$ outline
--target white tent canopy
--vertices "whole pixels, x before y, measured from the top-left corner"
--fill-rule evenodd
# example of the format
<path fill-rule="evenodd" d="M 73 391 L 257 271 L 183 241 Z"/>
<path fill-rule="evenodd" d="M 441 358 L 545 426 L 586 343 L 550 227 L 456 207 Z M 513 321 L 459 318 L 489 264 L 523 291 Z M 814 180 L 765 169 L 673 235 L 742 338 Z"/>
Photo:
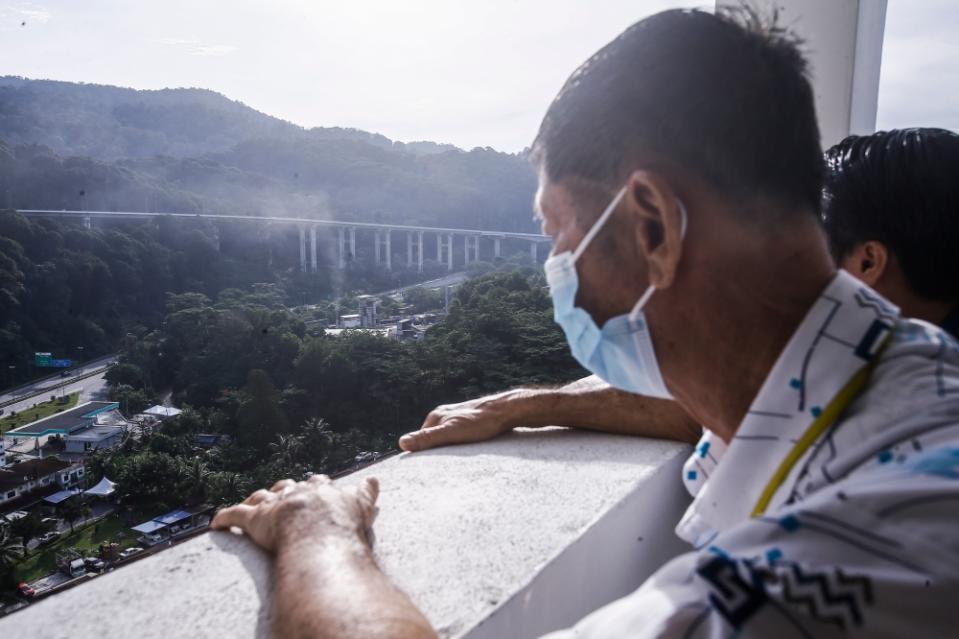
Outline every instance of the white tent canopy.
<path fill-rule="evenodd" d="M 88 495 L 104 497 L 112 495 L 115 491 L 115 482 L 113 482 L 105 476 L 93 487 L 84 491 L 84 494 Z"/>
<path fill-rule="evenodd" d="M 182 411 L 179 409 L 173 407 L 169 407 L 158 405 L 154 405 L 143 412 L 145 414 L 161 418 L 172 417 L 179 415 Z"/>

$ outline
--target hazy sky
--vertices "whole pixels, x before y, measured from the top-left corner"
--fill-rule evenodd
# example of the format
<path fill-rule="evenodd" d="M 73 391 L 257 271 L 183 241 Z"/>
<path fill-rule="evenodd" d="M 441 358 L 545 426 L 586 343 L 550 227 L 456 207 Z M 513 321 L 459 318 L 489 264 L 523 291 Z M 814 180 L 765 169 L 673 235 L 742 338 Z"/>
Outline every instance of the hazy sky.
<path fill-rule="evenodd" d="M 636 19 L 660 9 L 677 6 L 712 6 L 712 2 L 661 0 L 225 0 L 80 0 L 0 1 L 0 74 L 118 85 L 138 88 L 201 87 L 215 90 L 266 113 L 307 126 L 346 126 L 379 132 L 393 139 L 450 142 L 465 148 L 489 146 L 510 152 L 529 144 L 545 108 L 568 74 L 586 57 Z M 959 130 L 959 1 L 955 0 L 889 0 L 879 106 L 879 126 L 936 125 Z"/>

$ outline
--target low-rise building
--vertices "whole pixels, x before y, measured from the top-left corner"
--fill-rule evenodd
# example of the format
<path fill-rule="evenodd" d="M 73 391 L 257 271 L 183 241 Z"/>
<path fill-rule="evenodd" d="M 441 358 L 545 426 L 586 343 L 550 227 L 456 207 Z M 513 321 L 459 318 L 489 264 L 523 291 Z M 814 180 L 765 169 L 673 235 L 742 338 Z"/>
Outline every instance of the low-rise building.
<path fill-rule="evenodd" d="M 54 493 L 75 488 L 83 481 L 84 469 L 82 465 L 55 458 L 33 459 L 13 464 L 0 470 L 0 513 L 25 507 Z"/>
<path fill-rule="evenodd" d="M 23 438 L 36 440 L 38 450 L 42 439 L 57 438 L 62 441 L 62 451 L 66 457 L 81 457 L 97 449 L 110 448 L 120 444 L 129 424 L 118 411 L 119 407 L 117 402 L 89 402 L 9 431 L 3 436 L 8 439 L 17 440 Z"/>

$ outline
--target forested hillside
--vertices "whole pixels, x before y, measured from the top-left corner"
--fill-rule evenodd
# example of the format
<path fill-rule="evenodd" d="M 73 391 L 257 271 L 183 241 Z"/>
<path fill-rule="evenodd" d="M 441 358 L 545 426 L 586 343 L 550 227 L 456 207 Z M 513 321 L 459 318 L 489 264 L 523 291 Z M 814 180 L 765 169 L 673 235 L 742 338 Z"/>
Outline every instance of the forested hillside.
<path fill-rule="evenodd" d="M 33 208 L 239 213 L 253 215 L 279 215 L 531 232 L 537 230 L 530 213 L 536 177 L 524 157 L 478 148 L 468 152 L 431 142 L 395 143 L 384 136 L 351 129 L 333 128 L 306 129 L 263 114 L 211 91 L 192 89 L 146 90 L 0 77 L 0 207 Z"/>

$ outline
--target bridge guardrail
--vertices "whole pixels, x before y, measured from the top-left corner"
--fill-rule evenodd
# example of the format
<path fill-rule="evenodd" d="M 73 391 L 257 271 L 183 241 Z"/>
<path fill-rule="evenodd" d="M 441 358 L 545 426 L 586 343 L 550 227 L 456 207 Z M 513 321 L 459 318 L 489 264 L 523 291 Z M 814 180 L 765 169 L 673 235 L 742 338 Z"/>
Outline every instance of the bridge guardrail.
<path fill-rule="evenodd" d="M 37 391 L 13 398 L 0 403 L 1 408 L 40 396 L 55 391 L 68 385 L 76 382 L 103 373 L 113 365 L 111 363 L 85 373 L 65 379 L 62 383 Z"/>

